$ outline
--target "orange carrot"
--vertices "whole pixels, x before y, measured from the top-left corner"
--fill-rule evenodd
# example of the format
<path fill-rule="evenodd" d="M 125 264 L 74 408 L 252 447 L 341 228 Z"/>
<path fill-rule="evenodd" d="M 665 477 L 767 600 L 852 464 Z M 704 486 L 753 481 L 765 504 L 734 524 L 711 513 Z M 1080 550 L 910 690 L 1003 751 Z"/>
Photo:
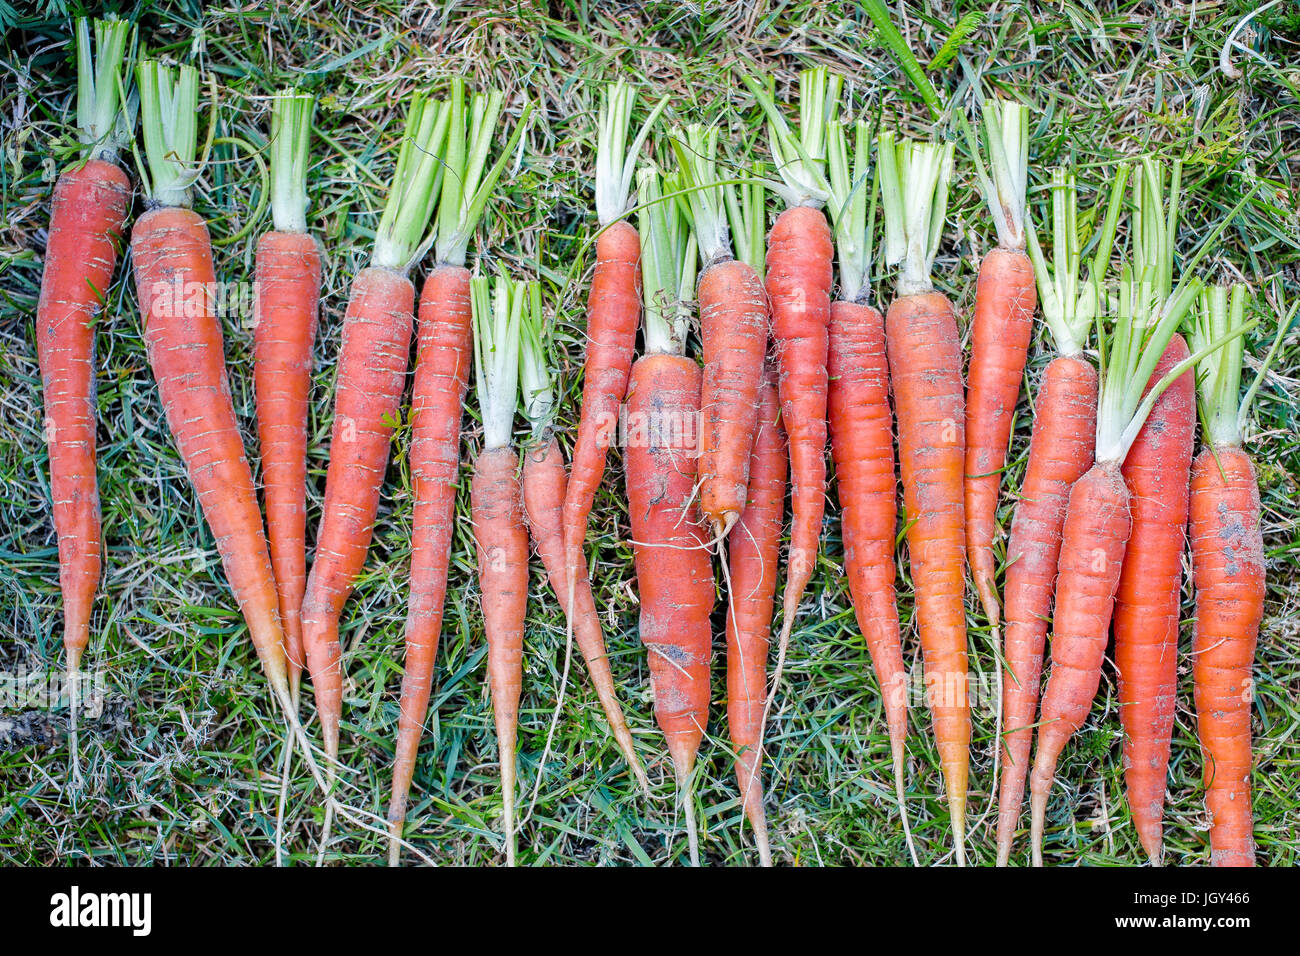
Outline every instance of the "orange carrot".
<path fill-rule="evenodd" d="M 1129 452 L 1121 471 L 1131 494 L 1132 531 L 1124 558 L 1113 617 L 1114 653 L 1124 739 L 1125 775 L 1130 809 L 1142 844 L 1157 865 L 1162 857 L 1162 821 L 1175 708 L 1183 549 L 1188 510 L 1188 487 L 1196 419 L 1195 380 L 1190 369 L 1160 396 Z M 1148 381 L 1153 385 L 1190 354 L 1183 338 L 1175 334 Z"/>
<path fill-rule="evenodd" d="M 999 487 L 1030 340 L 1036 300 L 1033 265 L 1025 253 L 1024 211 L 1028 158 L 1028 109 L 1019 103 L 985 101 L 983 110 L 992 177 L 978 161 L 976 166 L 990 212 L 996 225 L 999 242 L 981 261 L 972 324 L 972 351 L 968 375 L 965 476 L 966 547 L 972 578 L 992 628 L 1000 625 L 995 579 L 996 563 L 993 547 Z"/>
<path fill-rule="evenodd" d="M 965 864 L 965 815 L 971 726 L 967 691 L 968 671 L 964 603 L 964 398 L 960 372 L 962 355 L 950 300 L 932 288 L 930 271 L 943 223 L 952 158 L 952 145 L 895 143 L 891 133 L 881 135 L 878 152 L 885 207 L 887 261 L 901 265 L 897 296 L 886 315 L 886 348 L 898 425 L 899 455 L 907 522 L 907 536 L 928 699 L 946 787 L 958 867 Z"/>
<path fill-rule="evenodd" d="M 307 232 L 305 179 L 314 97 L 289 90 L 274 97 L 271 144 L 273 230 L 260 239 L 256 253 L 255 282 L 254 379 L 263 470 L 267 530 L 285 640 L 290 690 L 296 703 L 304 660 L 300 612 L 305 591 L 306 459 L 308 403 L 321 278 L 320 248 Z"/>
<path fill-rule="evenodd" d="M 92 57 L 88 22 L 81 18 L 76 23 L 79 73 L 78 132 L 87 152 L 84 160 L 63 171 L 55 185 L 35 328 L 44 402 L 44 432 L 48 447 L 53 524 L 57 535 L 70 708 L 70 758 L 74 780 L 79 774 L 76 737 L 78 665 L 89 641 L 91 615 L 101 568 L 100 512 L 96 470 L 94 323 L 112 281 L 131 196 L 131 182 L 118 164 L 119 72 L 132 29 L 128 22 L 111 18 L 94 21 L 96 58 Z"/>
<path fill-rule="evenodd" d="M 745 813 L 752 826 L 762 865 L 771 866 L 771 860 L 761 767 L 766 696 L 766 667 L 777 580 L 787 469 L 787 454 L 776 385 L 778 374 L 774 362 L 766 363 L 758 394 L 758 422 L 750 460 L 747 499 L 738 523 L 729 538 L 728 556 L 730 599 L 727 618 L 727 711 L 730 736 L 736 754 L 735 769 Z"/>

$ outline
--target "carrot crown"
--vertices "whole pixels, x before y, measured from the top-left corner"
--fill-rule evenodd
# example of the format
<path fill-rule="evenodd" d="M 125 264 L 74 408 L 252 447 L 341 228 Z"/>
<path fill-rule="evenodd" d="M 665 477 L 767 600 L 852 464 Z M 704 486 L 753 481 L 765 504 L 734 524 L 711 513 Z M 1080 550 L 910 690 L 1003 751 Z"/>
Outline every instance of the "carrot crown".
<path fill-rule="evenodd" d="M 954 151 L 953 144 L 923 143 L 896 140 L 894 134 L 886 132 L 878 136 L 878 168 L 885 222 L 886 260 L 890 266 L 901 266 L 897 294 L 904 296 L 925 292 L 933 288 L 931 272 L 945 220 Z"/>
<path fill-rule="evenodd" d="M 442 193 L 438 203 L 436 257 L 439 263 L 461 266 L 465 263 L 469 240 L 481 217 L 488 199 L 508 161 L 521 139 L 533 107 L 526 102 L 514 131 L 496 162 L 488 169 L 487 161 L 504 98 L 499 91 L 472 94 L 468 110 L 469 118 L 467 125 L 464 78 L 453 78 L 450 98 L 446 108 L 449 120 L 443 164 Z"/>
<path fill-rule="evenodd" d="M 120 99 L 121 90 L 129 88 L 130 77 L 121 74 L 128 44 L 134 39 L 134 27 L 127 21 L 110 16 L 93 21 L 95 55 L 92 51 L 89 22 L 84 17 L 76 20 L 76 32 L 78 83 L 77 98 L 77 124 L 80 142 L 86 147 L 88 158 L 115 162 L 119 151 L 130 144 L 134 122 L 134 108 L 129 96 L 124 109 Z"/>
<path fill-rule="evenodd" d="M 1053 232 L 1053 263 L 1049 266 L 1045 259 L 1031 219 L 1026 219 L 1027 250 L 1034 267 L 1042 311 L 1053 337 L 1057 351 L 1063 355 L 1075 355 L 1082 350 L 1097 316 L 1102 287 L 1111 256 L 1129 170 L 1127 165 L 1121 165 L 1116 171 L 1101 228 L 1096 235 L 1096 244 L 1085 275 L 1080 279 L 1081 254 L 1077 186 L 1074 174 L 1058 167 L 1052 170 L 1051 197 Z"/>
<path fill-rule="evenodd" d="M 726 182 L 723 187 L 728 219 L 735 246 L 736 258 L 748 264 L 762 280 L 765 272 L 766 204 L 765 168 L 762 163 L 754 163 L 751 178 L 740 183 Z"/>
<path fill-rule="evenodd" d="M 273 100 L 271 120 L 271 161 L 270 165 L 272 218 L 275 231 L 300 234 L 306 232 L 306 212 L 308 205 L 306 178 L 309 155 L 310 131 L 316 101 L 311 94 L 292 89 L 286 89 L 276 94 Z"/>
<path fill-rule="evenodd" d="M 800 72 L 800 119 L 798 136 L 793 132 L 775 102 L 774 87 L 770 78 L 767 85 L 748 75 L 741 77 L 767 115 L 770 148 L 781 183 L 772 183 L 772 188 L 791 206 L 822 207 L 830 197 L 830 185 L 826 178 L 827 128 L 836 119 L 843 80 L 822 66 Z"/>
<path fill-rule="evenodd" d="M 375 240 L 374 265 L 405 274 L 428 247 L 429 240 L 422 238 L 437 201 L 439 186 L 443 178 L 443 151 L 446 141 L 450 110 L 443 104 L 417 94 L 412 101 L 392 183 Z"/>
<path fill-rule="evenodd" d="M 835 233 L 835 244 L 840 266 L 840 298 L 846 301 L 865 302 L 870 293 L 870 275 L 873 257 L 879 174 L 873 182 L 869 176 L 871 140 L 867 122 L 859 120 L 853 125 L 854 133 L 853 163 L 851 167 L 845 126 L 838 122 L 830 124 L 828 131 L 828 156 L 831 198 L 828 207 Z"/>
<path fill-rule="evenodd" d="M 1008 249 L 1023 250 L 1026 243 L 1024 226 L 1027 184 L 1028 154 L 1028 109 L 1022 104 L 996 99 L 983 101 L 982 106 L 988 162 L 991 169 L 991 177 L 973 149 L 976 173 L 995 223 L 999 244 Z"/>
<path fill-rule="evenodd" d="M 516 282 L 503 274 L 491 279 L 484 277 L 471 279 L 471 300 L 475 353 L 476 389 L 484 432 L 484 450 L 511 445 L 514 416 L 519 394 L 520 332 L 525 305 L 530 296 L 525 287 L 526 283 Z"/>
<path fill-rule="evenodd" d="M 602 228 L 622 217 L 628 210 L 637 157 L 656 119 L 668 102 L 667 96 L 660 99 L 636 134 L 629 149 L 627 145 L 627 136 L 636 99 L 636 90 L 622 79 L 606 87 L 597 123 L 598 138 L 596 158 L 595 191 L 596 206 L 599 224 Z"/>
<path fill-rule="evenodd" d="M 146 194 L 155 205 L 187 208 L 191 201 L 190 188 L 197 177 L 196 154 L 197 140 L 199 73 L 195 68 L 186 64 L 173 68 L 152 60 L 144 60 L 136 67 L 140 97 L 141 121 L 148 171 L 143 183 Z"/>
<path fill-rule="evenodd" d="M 671 136 L 672 147 L 679 164 L 678 181 L 684 192 L 678 199 L 694 233 L 703 267 L 707 269 L 712 264 L 733 258 L 730 241 L 728 212 L 725 192 L 717 168 L 716 156 L 718 135 L 718 128 L 693 124 L 683 129 L 674 129 Z"/>
<path fill-rule="evenodd" d="M 684 354 L 689 316 L 689 303 L 693 296 L 695 281 L 696 239 L 689 226 L 682 208 L 673 193 L 681 187 L 680 180 L 662 178 L 654 168 L 643 166 L 638 171 L 638 223 L 642 253 L 645 347 L 646 353 Z"/>
<path fill-rule="evenodd" d="M 547 335 L 543 318 L 541 288 L 539 281 L 533 280 L 517 284 L 523 300 L 520 332 L 521 338 L 520 375 L 524 413 L 530 425 L 534 443 L 542 441 L 551 425 L 555 402 L 550 363 L 547 352 Z"/>

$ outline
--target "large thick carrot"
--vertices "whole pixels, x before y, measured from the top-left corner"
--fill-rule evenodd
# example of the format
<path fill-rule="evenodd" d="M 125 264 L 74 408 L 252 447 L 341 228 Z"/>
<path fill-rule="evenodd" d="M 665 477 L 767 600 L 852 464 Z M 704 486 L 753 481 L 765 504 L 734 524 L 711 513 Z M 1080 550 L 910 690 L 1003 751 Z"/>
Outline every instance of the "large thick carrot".
<path fill-rule="evenodd" d="M 306 460 L 308 403 L 321 278 L 321 259 L 317 241 L 306 232 L 307 195 L 305 185 L 314 96 L 287 89 L 273 99 L 271 134 L 272 213 L 274 229 L 259 240 L 255 263 L 254 381 L 262 462 L 268 539 L 278 594 L 291 694 L 298 700 L 300 676 L 305 665 L 300 614 L 306 584 Z"/>
<path fill-rule="evenodd" d="M 412 105 L 390 195 L 382 217 L 371 264 L 354 277 L 342 331 L 325 495 L 313 562 L 302 607 L 303 640 L 332 784 L 336 771 L 342 703 L 342 678 L 339 626 L 341 613 L 363 566 L 370 543 L 407 370 L 413 321 L 414 287 L 406 275 L 416 255 L 437 194 L 448 116 L 441 104 L 417 97 Z M 330 817 L 328 806 L 319 851 L 323 854 L 328 841 Z"/>
<path fill-rule="evenodd" d="M 1097 248 L 1086 275 L 1081 278 L 1076 183 L 1062 168 L 1052 171 L 1053 266 L 1046 263 L 1031 223 L 1027 223 L 1030 252 L 1040 290 L 1043 313 L 1058 354 L 1045 368 L 1038 387 L 1027 465 L 1008 540 L 1005 591 L 1004 667 L 1000 719 L 1002 725 L 997 838 L 997 865 L 1007 865 L 1020 818 L 1031 753 L 1045 643 L 1060 550 L 1062 528 L 1071 487 L 1094 463 L 1098 378 L 1095 368 L 1082 352 L 1095 317 L 1098 291 L 1110 258 L 1128 167 L 1117 169 Z"/>
<path fill-rule="evenodd" d="M 620 79 L 607 88 L 598 119 L 598 146 L 596 155 L 595 198 L 600 231 L 596 241 L 596 263 L 588 300 L 582 406 L 564 502 L 563 521 L 568 590 L 574 594 L 585 560 L 582 554 L 590 511 L 603 476 L 608 450 L 617 432 L 619 410 L 626 395 L 641 308 L 640 263 L 641 247 L 636 228 L 625 220 L 638 152 L 667 98 L 661 99 L 642 125 L 629 149 L 625 145 L 635 98 L 635 90 Z"/>
<path fill-rule="evenodd" d="M 682 304 L 690 300 L 694 286 L 694 239 L 673 200 L 665 200 L 657 172 L 643 168 L 638 175 L 646 353 L 633 364 L 627 404 L 626 482 L 640 607 L 639 635 L 648 652 L 657 723 L 666 736 L 687 824 L 688 846 L 692 863 L 698 863 L 698 840 L 690 798 L 692 769 L 707 724 L 712 633 L 709 619 L 714 601 L 713 574 L 696 494 L 701 375 L 699 366 L 684 355 L 688 314 Z"/>
<path fill-rule="evenodd" d="M 739 520 L 728 540 L 729 598 L 726 628 L 727 652 L 727 709 L 729 733 L 736 756 L 735 769 L 745 813 L 753 829 L 762 865 L 771 866 L 771 859 L 761 766 L 767 691 L 767 662 L 776 589 L 788 462 L 777 387 L 778 371 L 773 361 L 765 365 L 757 398 L 758 418 L 749 467 L 747 498 Z"/>
<path fill-rule="evenodd" d="M 1131 495 L 1132 530 L 1124 558 L 1113 617 L 1114 655 L 1124 739 L 1125 774 L 1129 805 L 1141 842 L 1154 863 L 1162 858 L 1162 820 L 1175 709 L 1183 550 L 1188 511 L 1188 488 L 1196 420 L 1195 380 L 1190 368 L 1160 396 L 1130 450 L 1121 470 Z M 1149 384 L 1154 384 L 1191 354 L 1181 335 L 1174 335 L 1152 374 Z"/>
<path fill-rule="evenodd" d="M 840 269 L 840 297 L 831 306 L 828 363 L 828 423 L 841 507 L 845 571 L 858 625 L 867 644 L 881 694 L 889 732 L 896 792 L 908 849 L 916 862 L 904 804 L 904 751 L 907 728 L 907 688 L 896 602 L 894 557 L 897 519 L 897 486 L 883 316 L 868 302 L 875 236 L 876 186 L 868 177 L 871 139 L 866 122 L 855 123 L 854 161 L 851 170 L 844 126 L 831 123 L 829 135 L 829 165 L 832 199 L 828 206 L 834 226 Z"/>
<path fill-rule="evenodd" d="M 523 498 L 530 536 L 587 665 L 612 733 L 642 790 L 649 796 L 650 787 L 635 749 L 614 685 L 602 628 L 584 561 L 574 587 L 570 592 L 565 560 L 563 515 L 567 478 L 563 454 L 551 431 L 555 397 L 541 316 L 540 287 L 535 281 L 527 287 L 532 300 L 525 309 L 521 334 L 521 385 L 524 411 L 531 427 L 531 442 L 524 455 L 523 476 Z"/>
<path fill-rule="evenodd" d="M 120 129 L 119 76 L 132 30 L 130 23 L 111 18 L 94 22 L 96 56 L 92 56 L 88 21 L 79 18 L 76 25 L 79 81 L 77 127 L 86 155 L 62 173 L 55 184 L 35 327 L 44 403 L 44 431 L 48 449 L 53 522 L 58 541 L 60 586 L 64 617 L 63 643 L 67 659 L 71 731 L 69 745 L 73 777 L 78 776 L 76 739 L 78 666 L 89 641 L 91 616 L 101 569 L 100 513 L 96 469 L 94 322 L 112 281 L 131 194 L 131 182 L 117 162 Z"/>
<path fill-rule="evenodd" d="M 514 866 L 516 857 L 515 804 L 518 711 L 522 688 L 522 654 L 528 583 L 528 538 L 519 479 L 519 456 L 512 443 L 514 413 L 518 397 L 520 338 L 523 313 L 532 295 L 526 285 L 500 275 L 494 282 L 485 278 L 472 279 L 476 388 L 483 424 L 483 448 L 476 460 L 471 486 L 471 519 L 474 531 L 485 635 L 488 647 L 487 670 L 499 755 L 503 802 L 503 832 L 508 866 Z"/>
<path fill-rule="evenodd" d="M 1196 603 L 1193 655 L 1194 695 L 1209 817 L 1212 866 L 1255 866 L 1250 777 L 1252 768 L 1251 719 L 1254 656 L 1266 591 L 1259 489 L 1254 464 L 1241 446 L 1242 434 L 1254 395 L 1290 322 L 1283 320 L 1274 347 L 1245 396 L 1239 398 L 1243 347 L 1240 337 L 1201 363 L 1197 370 L 1201 390 L 1205 445 L 1192 466 L 1189 532 Z M 1211 287 L 1201 301 L 1192 337 L 1198 350 L 1243 324 L 1246 287 L 1237 284 L 1230 290 L 1221 286 Z"/>
<path fill-rule="evenodd" d="M 1019 103 L 987 101 L 982 105 L 991 178 L 978 161 L 976 165 L 1000 244 L 984 256 L 980 266 L 971 331 L 972 344 L 966 404 L 966 450 L 965 475 L 966 549 L 973 582 L 991 626 L 999 627 L 1000 617 L 995 579 L 996 561 L 993 548 L 999 488 L 1029 346 L 1036 302 L 1034 269 L 1025 251 L 1024 215 L 1028 160 L 1028 109 Z"/>
<path fill-rule="evenodd" d="M 952 304 L 932 287 L 930 272 L 943 224 L 952 159 L 952 145 L 895 143 L 892 133 L 880 136 L 878 158 L 885 209 L 886 261 L 901 265 L 897 296 L 886 314 L 886 350 L 898 424 L 898 445 L 907 522 L 907 538 L 928 698 L 947 794 L 958 866 L 965 864 L 965 817 L 971 725 L 967 692 L 968 672 L 964 603 L 964 397 L 961 379 L 961 351 Z"/>
<path fill-rule="evenodd" d="M 800 598 L 811 578 L 819 548 L 825 498 L 827 428 L 826 413 L 828 335 L 833 249 L 829 227 L 822 207 L 830 195 L 825 170 L 827 125 L 836 118 L 842 79 L 821 67 L 800 73 L 800 121 L 798 137 L 791 130 L 768 88 L 750 76 L 744 79 L 767 115 L 770 149 L 783 183 L 778 188 L 788 207 L 777 219 L 768 238 L 766 283 L 781 374 L 779 388 L 791 462 L 791 532 L 777 664 L 771 691 L 776 692 Z"/>
<path fill-rule="evenodd" d="M 532 106 L 525 106 L 517 127 L 490 169 L 486 162 L 504 100 L 500 92 L 477 93 L 470 99 L 467 112 L 463 78 L 452 80 L 449 102 L 444 109 L 446 139 L 439 171 L 437 261 L 421 292 L 411 424 L 412 438 L 409 456 L 414 503 L 410 589 L 405 638 L 406 650 L 388 821 L 390 866 L 400 862 L 400 837 L 430 694 L 442 622 L 453 536 L 461 419 L 468 379 L 472 339 L 471 277 L 465 266 L 468 245 L 493 189 L 525 128 Z"/>

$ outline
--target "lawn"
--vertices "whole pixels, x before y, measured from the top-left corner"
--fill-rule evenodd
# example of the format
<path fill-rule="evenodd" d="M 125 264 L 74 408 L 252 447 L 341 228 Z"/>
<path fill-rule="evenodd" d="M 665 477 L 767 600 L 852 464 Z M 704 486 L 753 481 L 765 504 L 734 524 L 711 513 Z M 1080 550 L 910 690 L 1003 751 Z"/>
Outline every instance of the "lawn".
<path fill-rule="evenodd" d="M 68 787 L 67 708 L 16 699 L 14 684 L 61 671 L 61 611 L 33 328 L 53 179 L 74 150 L 67 132 L 75 87 L 68 15 L 81 8 L 53 0 L 6 32 L 0 99 L 0 407 L 0 862 L 271 864 L 285 735 L 167 427 L 145 355 L 135 289 L 121 265 L 97 329 L 100 490 L 107 556 L 86 666 L 103 683 L 104 709 L 81 734 L 82 787 Z M 738 78 L 741 70 L 773 75 L 781 98 L 790 98 L 798 69 L 820 63 L 845 75 L 847 113 L 925 136 L 932 126 L 923 103 L 855 3 L 761 0 L 745 3 L 303 3 L 280 8 L 162 2 L 140 6 L 141 38 L 152 55 L 195 61 L 212 85 L 203 100 L 217 137 L 194 204 L 211 225 L 221 282 L 251 282 L 255 238 L 271 226 L 255 154 L 266 144 L 268 92 L 293 83 L 318 93 L 308 224 L 327 250 L 309 448 L 309 532 L 317 525 L 328 457 L 334 363 L 350 278 L 365 265 L 395 162 L 406 100 L 418 89 L 440 95 L 453 75 L 506 91 L 510 126 L 528 97 L 538 107 L 519 161 L 510 165 L 471 248 L 471 268 L 541 278 L 561 369 L 558 429 L 568 449 L 579 412 L 585 303 L 592 263 L 595 116 L 603 83 L 622 75 L 670 98 L 669 121 L 720 123 L 728 157 L 739 165 L 767 152 L 760 111 Z M 1250 2 L 906 2 L 894 15 L 937 89 L 968 104 L 972 80 L 1032 104 L 1031 200 L 1038 223 L 1048 167 L 1071 162 L 1090 201 L 1121 160 L 1144 154 L 1185 159 L 1184 258 L 1249 189 L 1254 192 L 1203 267 L 1211 277 L 1245 277 L 1260 321 L 1246 352 L 1262 356 L 1278 314 L 1300 293 L 1300 12 L 1286 2 L 1265 11 L 1220 52 Z M 637 599 L 620 458 L 616 452 L 593 515 L 587 548 L 616 678 L 655 796 L 640 796 L 612 741 L 578 655 L 567 666 L 564 622 L 539 564 L 533 566 L 519 747 L 522 795 L 520 861 L 527 864 L 670 864 L 685 860 L 685 836 L 636 628 Z M 843 583 L 839 511 L 832 485 L 817 570 L 804 600 L 769 730 L 769 819 L 778 863 L 900 865 L 908 862 L 890 777 L 888 740 L 878 691 Z M 1260 392 L 1248 446 L 1259 466 L 1270 586 L 1255 670 L 1256 836 L 1263 864 L 1299 863 L 1300 526 L 1300 336 L 1291 333 Z M 475 865 L 501 861 L 501 802 L 468 510 L 468 469 L 463 469 L 449 595 L 432 705 L 412 793 L 406 860 Z M 405 429 L 398 429 L 370 560 L 343 617 L 345 802 L 381 817 L 386 809 L 400 685 L 412 508 Z M 1114 669 L 1108 662 L 1090 720 L 1063 757 L 1048 815 L 1048 862 L 1110 866 L 1143 861 L 1125 797 Z M 707 863 L 757 862 L 731 773 L 719 611 L 712 715 L 696 776 L 695 803 Z M 1191 594 L 1187 585 L 1165 837 L 1169 864 L 1205 865 L 1210 858 L 1190 678 Z M 969 827 L 973 861 L 993 862 L 997 656 L 972 590 L 967 603 L 976 690 Z M 962 139 L 936 278 L 967 324 L 980 257 L 996 240 Z M 923 864 L 951 863 L 950 829 L 928 720 L 918 707 L 908 744 L 907 812 Z M 256 469 L 250 326 L 237 301 L 226 317 L 226 349 L 235 404 Z M 314 861 L 322 811 L 310 775 L 294 761 L 284 827 L 293 862 Z M 380 864 L 386 851 L 377 833 L 343 822 L 325 855 L 332 864 Z M 899 545 L 899 606 L 909 667 L 920 667 L 905 546 Z M 1024 393 L 1004 488 L 1019 487 L 1032 416 Z M 1041 328 L 1026 377 L 1033 384 L 1051 355 Z M 961 42 L 945 44 L 964 15 L 988 11 Z M 467 416 L 463 457 L 478 450 L 482 429 Z"/>

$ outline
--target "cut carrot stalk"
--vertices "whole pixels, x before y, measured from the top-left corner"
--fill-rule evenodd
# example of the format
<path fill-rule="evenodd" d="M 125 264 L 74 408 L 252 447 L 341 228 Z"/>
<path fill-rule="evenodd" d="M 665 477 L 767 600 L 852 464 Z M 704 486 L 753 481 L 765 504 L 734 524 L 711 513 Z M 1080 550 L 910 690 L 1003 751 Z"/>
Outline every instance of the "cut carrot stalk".
<path fill-rule="evenodd" d="M 55 184 L 35 327 L 44 403 L 44 433 L 48 448 L 53 523 L 58 542 L 60 587 L 63 605 L 69 715 L 70 779 L 75 787 L 80 778 L 77 730 L 80 661 L 89 643 L 92 610 L 101 570 L 101 522 L 96 470 L 94 324 L 113 278 L 131 196 L 131 183 L 117 159 L 133 124 L 119 100 L 122 65 L 134 32 L 130 23 L 111 17 L 93 21 L 95 42 L 92 52 L 89 21 L 76 20 L 78 67 L 77 128 L 84 156 L 62 172 Z"/>
<path fill-rule="evenodd" d="M 965 817 L 969 769 L 970 722 L 966 628 L 964 606 L 964 397 L 961 379 L 961 351 L 952 303 L 932 286 L 931 269 L 943 228 L 954 147 L 929 143 L 896 142 L 891 132 L 879 136 L 878 161 L 884 208 L 887 263 L 900 266 L 897 294 L 886 315 L 886 350 L 898 424 L 898 444 L 907 523 L 906 536 L 915 592 L 916 615 L 924 661 L 927 695 L 946 788 L 958 867 L 965 865 Z"/>

